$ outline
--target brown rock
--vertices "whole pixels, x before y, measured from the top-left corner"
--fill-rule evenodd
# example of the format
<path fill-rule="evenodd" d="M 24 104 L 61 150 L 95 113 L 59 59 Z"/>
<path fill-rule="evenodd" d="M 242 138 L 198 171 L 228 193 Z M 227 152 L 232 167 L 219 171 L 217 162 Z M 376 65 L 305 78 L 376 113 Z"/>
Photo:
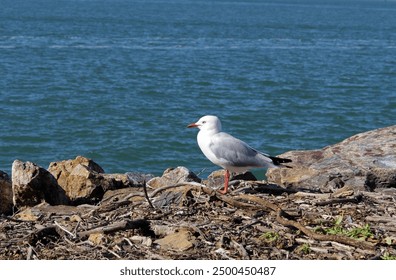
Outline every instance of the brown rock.
<path fill-rule="evenodd" d="M 4 172 L 0 170 L 0 214 L 10 214 L 12 211 L 13 201 L 12 186 L 11 181 L 7 173 Z"/>
<path fill-rule="evenodd" d="M 79 156 L 72 160 L 66 160 L 58 162 L 54 162 L 50 164 L 48 170 L 56 179 L 59 185 L 63 188 L 73 204 L 88 203 L 95 203 L 101 199 L 102 199 L 104 193 L 108 190 L 120 188 L 129 186 L 129 180 L 127 174 L 103 174 L 103 169 L 93 161 L 84 157 Z"/>
<path fill-rule="evenodd" d="M 177 231 L 168 235 L 161 239 L 154 241 L 154 243 L 160 245 L 162 250 L 172 250 L 185 251 L 193 247 L 194 246 L 193 242 L 195 241 L 195 237 L 193 235 L 190 231 L 190 230 L 183 228 L 182 228 Z"/>
<path fill-rule="evenodd" d="M 30 207 L 23 210 L 15 215 L 15 218 L 21 221 L 36 221 L 41 217 L 40 215 L 36 215 L 38 214 L 31 209 L 34 207 L 30 208 Z"/>
<path fill-rule="evenodd" d="M 68 170 L 72 170 L 73 168 L 79 164 L 86 165 L 89 169 L 94 171 L 98 173 L 104 173 L 104 170 L 96 163 L 92 160 L 82 156 L 77 156 L 75 159 L 71 160 L 65 160 L 60 162 L 56 162 L 50 163 L 49 169 L 54 168 L 58 165 L 62 165 L 66 171 Z"/>
<path fill-rule="evenodd" d="M 293 160 L 292 164 L 293 168 L 269 169 L 266 174 L 269 181 L 284 186 L 294 188 L 305 188 L 313 190 L 318 190 L 326 192 L 332 192 L 337 189 L 346 186 L 350 186 L 356 189 L 364 189 L 364 185 L 371 184 L 370 188 L 374 189 L 380 180 L 382 185 L 392 185 L 391 181 L 395 178 L 388 174 L 396 174 L 396 126 L 391 126 L 355 135 L 337 144 L 325 147 L 319 150 L 303 151 L 291 151 L 279 156 L 289 158 Z M 365 179 L 368 175 L 372 178 L 376 173 L 381 179 Z M 381 176 L 378 172 L 383 173 L 385 168 L 387 176 Z M 384 183 L 382 180 L 389 181 Z"/>
<path fill-rule="evenodd" d="M 68 204 L 68 199 L 63 189 L 59 187 L 54 177 L 45 169 L 31 162 L 23 162 L 15 159 L 12 166 L 12 181 L 13 199 L 15 207 L 32 206 L 38 204 L 43 200 L 52 205 L 64 204 Z"/>
<path fill-rule="evenodd" d="M 186 168 L 184 167 L 178 167 L 176 168 L 169 168 L 165 170 L 162 176 L 163 177 L 156 177 L 151 179 L 148 183 L 149 186 L 155 188 L 172 185 L 185 182 L 200 182 L 201 180 L 192 172 Z"/>
<path fill-rule="evenodd" d="M 95 245 L 102 245 L 105 241 L 105 235 L 102 233 L 92 233 L 94 234 L 90 234 L 88 240 L 89 241 Z"/>

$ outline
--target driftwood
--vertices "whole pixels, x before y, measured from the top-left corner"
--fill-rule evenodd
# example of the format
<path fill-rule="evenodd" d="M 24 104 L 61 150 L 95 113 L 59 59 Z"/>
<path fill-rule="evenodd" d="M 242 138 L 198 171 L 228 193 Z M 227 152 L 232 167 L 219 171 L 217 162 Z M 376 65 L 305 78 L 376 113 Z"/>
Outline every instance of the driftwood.
<path fill-rule="evenodd" d="M 110 225 L 103 226 L 88 230 L 78 233 L 78 235 L 80 238 L 88 236 L 95 233 L 105 233 L 103 234 L 111 233 L 117 231 L 127 230 L 132 229 L 141 229 L 143 230 L 151 233 L 152 231 L 150 228 L 150 223 L 147 221 L 142 219 L 134 220 L 128 220 L 128 219 L 123 221 L 114 223 Z"/>
<path fill-rule="evenodd" d="M 11 216 L 0 216 L 0 259 L 380 259 L 386 256 L 396 255 L 395 210 L 395 197 L 385 193 L 341 191 L 335 194 L 324 194 L 290 190 L 282 192 L 282 188 L 253 181 L 234 181 L 234 185 L 238 189 L 224 196 L 203 184 L 192 182 L 184 182 L 154 189 L 144 183 L 142 188 L 131 189 L 119 195 L 109 196 L 96 205 L 63 208 L 47 205 L 36 206 Z M 369 232 L 366 236 L 355 238 L 340 232 L 333 234 L 328 230 L 337 225 L 346 232 L 350 229 L 368 227 Z M 160 203 L 156 201 L 164 197 L 168 198 Z"/>

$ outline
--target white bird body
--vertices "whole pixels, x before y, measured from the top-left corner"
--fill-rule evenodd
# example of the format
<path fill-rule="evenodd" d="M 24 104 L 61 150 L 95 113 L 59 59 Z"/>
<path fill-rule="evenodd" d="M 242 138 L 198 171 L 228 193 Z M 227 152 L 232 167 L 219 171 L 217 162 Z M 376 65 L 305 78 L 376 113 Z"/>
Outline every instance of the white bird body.
<path fill-rule="evenodd" d="M 281 163 L 288 162 L 292 160 L 273 157 L 258 151 L 254 149 L 244 142 L 222 131 L 221 122 L 216 116 L 208 116 L 201 117 L 196 123 L 189 124 L 188 127 L 198 127 L 199 131 L 197 138 L 198 145 L 205 156 L 213 163 L 225 169 L 226 171 L 226 180 L 224 190 L 226 192 L 228 187 L 229 171 L 236 173 L 241 173 L 254 168 L 274 168 L 281 166 Z"/>

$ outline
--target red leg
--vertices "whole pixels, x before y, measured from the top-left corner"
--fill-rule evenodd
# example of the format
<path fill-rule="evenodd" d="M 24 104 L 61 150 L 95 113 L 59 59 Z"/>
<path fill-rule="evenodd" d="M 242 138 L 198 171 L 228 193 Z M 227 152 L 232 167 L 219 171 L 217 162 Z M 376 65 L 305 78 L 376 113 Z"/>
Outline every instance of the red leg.
<path fill-rule="evenodd" d="M 222 194 L 226 194 L 228 190 L 228 187 L 230 174 L 228 170 L 226 170 L 224 183 L 224 187 L 223 190 L 218 191 Z"/>

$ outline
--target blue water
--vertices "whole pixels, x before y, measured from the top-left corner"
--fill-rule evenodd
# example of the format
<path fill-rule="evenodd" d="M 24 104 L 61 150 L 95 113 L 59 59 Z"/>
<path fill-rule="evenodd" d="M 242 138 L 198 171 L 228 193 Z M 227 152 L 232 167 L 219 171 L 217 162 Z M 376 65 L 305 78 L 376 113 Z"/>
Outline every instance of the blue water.
<path fill-rule="evenodd" d="M 336 143 L 356 133 L 396 124 L 396 1 L 320 1 L 306 0 L 286 1 L 230 0 L 218 1 L 148 0 L 0 0 L 0 169 L 9 173 L 14 159 L 30 160 L 46 168 L 50 162 L 82 155 L 92 158 L 108 172 L 139 171 L 156 174 L 171 166 L 185 166 L 196 172 L 217 169 L 201 153 L 196 143 L 196 131 L 185 126 L 206 114 L 215 114 L 221 118 L 224 130 L 244 140 L 257 149 L 276 155 L 290 150 L 319 148 Z"/>

